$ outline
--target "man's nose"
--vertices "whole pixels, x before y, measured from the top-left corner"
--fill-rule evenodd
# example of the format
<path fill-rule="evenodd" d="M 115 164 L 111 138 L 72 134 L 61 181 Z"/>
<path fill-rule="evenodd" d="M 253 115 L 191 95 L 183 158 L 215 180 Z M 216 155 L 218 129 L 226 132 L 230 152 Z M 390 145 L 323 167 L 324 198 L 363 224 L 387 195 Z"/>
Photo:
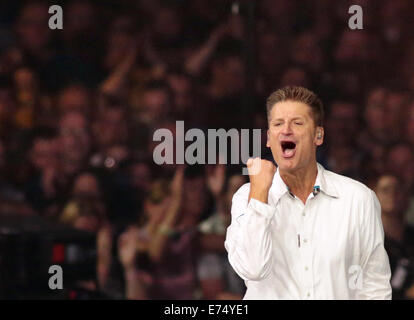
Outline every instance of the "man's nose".
<path fill-rule="evenodd" d="M 283 124 L 281 132 L 284 135 L 289 135 L 293 134 L 293 132 L 290 124 L 288 123 L 284 123 L 286 124 Z"/>

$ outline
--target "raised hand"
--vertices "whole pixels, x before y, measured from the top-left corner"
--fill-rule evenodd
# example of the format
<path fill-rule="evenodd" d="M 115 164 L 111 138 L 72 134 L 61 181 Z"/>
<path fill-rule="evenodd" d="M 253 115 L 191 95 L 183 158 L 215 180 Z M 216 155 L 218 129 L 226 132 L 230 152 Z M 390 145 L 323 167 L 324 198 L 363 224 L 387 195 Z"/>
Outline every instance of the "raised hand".
<path fill-rule="evenodd" d="M 180 164 L 177 168 L 170 186 L 171 195 L 173 199 L 176 199 L 181 198 L 183 190 L 183 186 L 184 176 L 185 166 Z"/>
<path fill-rule="evenodd" d="M 108 225 L 103 227 L 98 231 L 97 238 L 97 250 L 98 256 L 97 271 L 97 275 L 100 287 L 105 287 L 107 280 L 109 276 L 112 259 L 112 228 Z"/>
<path fill-rule="evenodd" d="M 118 253 L 119 259 L 124 268 L 128 270 L 135 268 L 135 259 L 137 255 L 137 245 L 139 238 L 139 229 L 136 227 L 130 227 L 119 237 L 118 242 Z"/>
<path fill-rule="evenodd" d="M 268 193 L 271 186 L 276 169 L 275 165 L 270 161 L 259 158 L 252 158 L 247 161 L 247 166 L 249 174 L 250 182 L 250 189 L 249 200 L 252 198 L 258 200 L 262 202 L 267 203 L 268 199 Z"/>

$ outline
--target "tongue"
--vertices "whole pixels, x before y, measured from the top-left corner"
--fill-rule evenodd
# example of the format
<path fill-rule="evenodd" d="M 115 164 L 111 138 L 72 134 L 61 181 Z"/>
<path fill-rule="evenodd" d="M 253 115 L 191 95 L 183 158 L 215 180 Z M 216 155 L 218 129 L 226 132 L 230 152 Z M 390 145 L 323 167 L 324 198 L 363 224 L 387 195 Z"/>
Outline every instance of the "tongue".
<path fill-rule="evenodd" d="M 285 157 L 292 157 L 294 154 L 295 150 L 293 149 L 285 149 L 284 153 L 283 153 Z"/>

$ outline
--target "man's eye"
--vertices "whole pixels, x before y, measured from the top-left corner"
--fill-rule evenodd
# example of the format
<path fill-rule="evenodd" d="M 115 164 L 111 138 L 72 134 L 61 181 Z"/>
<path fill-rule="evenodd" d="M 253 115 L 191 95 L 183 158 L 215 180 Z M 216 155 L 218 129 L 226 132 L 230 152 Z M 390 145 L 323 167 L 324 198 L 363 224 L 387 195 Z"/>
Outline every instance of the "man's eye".
<path fill-rule="evenodd" d="M 303 123 L 301 122 L 295 122 L 296 125 L 303 125 Z"/>
<path fill-rule="evenodd" d="M 283 123 L 276 123 L 273 125 L 278 126 L 279 126 Z"/>

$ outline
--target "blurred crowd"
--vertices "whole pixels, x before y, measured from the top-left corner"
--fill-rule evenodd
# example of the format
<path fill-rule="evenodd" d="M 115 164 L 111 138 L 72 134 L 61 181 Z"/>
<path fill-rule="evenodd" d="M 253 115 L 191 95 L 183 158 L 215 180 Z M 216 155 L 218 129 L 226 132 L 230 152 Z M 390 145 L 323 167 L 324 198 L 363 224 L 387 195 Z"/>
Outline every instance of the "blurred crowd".
<path fill-rule="evenodd" d="M 173 0 L 73 1 L 1 1 L 0 6 L 0 212 L 39 216 L 97 234 L 97 280 L 83 285 L 113 299 L 241 299 L 245 292 L 244 284 L 228 263 L 224 245 L 226 229 L 229 224 L 232 194 L 247 181 L 239 165 L 156 165 L 153 160 L 153 132 L 159 128 L 168 128 L 174 133 L 176 120 L 184 120 L 187 128 L 258 128 L 263 129 L 262 150 L 266 155 L 265 140 L 266 126 L 265 99 L 277 88 L 287 85 L 301 85 L 314 91 L 323 99 L 325 110 L 325 142 L 318 152 L 318 161 L 328 169 L 361 181 L 375 190 L 381 203 L 386 245 L 393 273 L 392 283 L 396 299 L 414 299 L 414 44 L 414 2 L 407 0 L 300 0 L 279 1 Z M 63 30 L 50 30 L 48 7 L 60 3 L 63 9 Z M 348 9 L 354 3 L 363 7 L 363 30 L 350 30 Z"/>

